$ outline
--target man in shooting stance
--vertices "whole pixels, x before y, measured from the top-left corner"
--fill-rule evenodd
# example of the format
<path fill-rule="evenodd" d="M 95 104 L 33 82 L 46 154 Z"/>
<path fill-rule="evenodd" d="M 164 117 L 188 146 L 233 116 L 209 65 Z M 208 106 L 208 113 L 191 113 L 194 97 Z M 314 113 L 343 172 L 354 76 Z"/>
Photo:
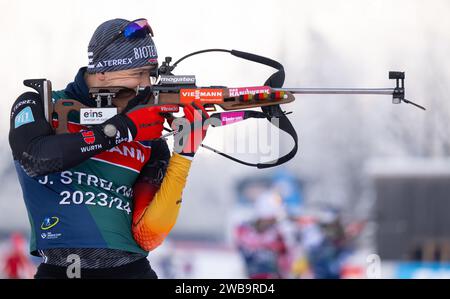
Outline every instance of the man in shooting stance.
<path fill-rule="evenodd" d="M 95 30 L 88 47 L 89 65 L 80 69 L 74 80 L 63 90 L 52 92 L 53 103 L 65 99 L 73 99 L 90 108 L 84 112 L 99 115 L 103 108 L 117 108 L 113 116 L 99 124 L 90 125 L 80 124 L 80 113 L 68 114 L 67 133 L 54 134 L 59 120 L 54 118 L 49 122 L 44 113 L 45 104 L 39 94 L 27 91 L 18 97 L 11 109 L 9 141 L 28 214 L 31 227 L 31 254 L 43 256 L 43 261 L 38 268 L 35 278 L 67 278 L 71 262 L 79 258 L 81 278 L 157 278 L 147 259 L 147 252 L 159 246 L 175 224 L 180 207 L 182 194 L 194 155 L 206 133 L 203 127 L 190 133 L 180 152 L 171 153 L 162 135 L 165 111 L 173 111 L 173 106 L 163 105 L 150 107 L 142 105 L 152 92 L 150 87 L 137 94 L 118 93 L 111 100 L 93 99 L 89 91 L 92 87 L 109 89 L 118 86 L 136 90 L 140 87 L 148 87 L 152 84 L 150 78 L 158 67 L 158 58 L 151 28 L 145 19 L 139 19 L 131 22 L 123 19 L 114 19 L 103 23 Z M 209 117 L 201 106 L 188 104 L 183 107 L 186 120 L 191 123 L 196 119 L 205 120 Z"/>

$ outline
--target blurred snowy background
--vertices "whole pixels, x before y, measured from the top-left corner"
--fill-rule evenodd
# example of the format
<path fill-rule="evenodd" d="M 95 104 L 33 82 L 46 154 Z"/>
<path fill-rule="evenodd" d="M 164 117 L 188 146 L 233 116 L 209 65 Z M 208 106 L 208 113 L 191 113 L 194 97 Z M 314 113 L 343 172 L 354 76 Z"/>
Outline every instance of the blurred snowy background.
<path fill-rule="evenodd" d="M 406 98 L 428 107 L 426 113 L 407 104 L 393 105 L 390 96 L 296 96 L 296 102 L 283 108 L 294 113 L 289 116 L 299 134 L 300 148 L 296 157 L 278 169 L 259 170 L 240 165 L 203 150 L 199 152 L 190 174 L 179 219 L 171 236 L 174 243 L 214 244 L 218 256 L 232 256 L 225 259 L 233 270 L 199 270 L 193 277 L 245 277 L 242 266 L 233 248 L 233 227 L 246 213 L 238 201 L 237 185 L 248 178 L 272 178 L 279 171 L 290 173 L 301 181 L 304 209 L 314 214 L 318 207 L 329 206 L 338 209 L 346 222 L 368 221 L 359 246 L 371 254 L 376 248 L 375 240 L 373 170 L 378 174 L 419 165 L 416 174 L 427 170 L 429 165 L 441 164 L 444 174 L 450 152 L 450 106 L 447 97 L 450 79 L 450 2 L 443 0 L 327 0 L 305 1 L 286 0 L 216 1 L 105 1 L 51 1 L 0 0 L 0 17 L 2 70 L 0 77 L 3 86 L 0 123 L 0 234 L 6 236 L 13 231 L 29 232 L 29 226 L 8 143 L 9 113 L 11 105 L 18 95 L 26 90 L 21 81 L 31 78 L 51 79 L 54 89 L 62 89 L 71 81 L 79 67 L 87 65 L 87 45 L 94 30 L 103 21 L 114 18 L 136 19 L 143 16 L 151 22 L 160 59 L 170 55 L 175 59 L 191 52 L 207 48 L 233 49 L 256 53 L 280 61 L 286 69 L 285 87 L 394 87 L 388 78 L 388 70 L 406 71 Z M 217 53 L 194 57 L 179 66 L 175 74 L 196 74 L 198 85 L 250 86 L 262 84 L 273 70 L 237 59 L 230 55 Z M 244 122 L 231 127 L 211 129 L 204 143 L 213 146 L 236 137 L 236 132 L 246 130 L 248 123 Z M 287 136 L 282 136 L 281 150 L 284 154 L 293 145 Z M 257 161 L 256 155 L 242 155 L 240 157 Z"/>

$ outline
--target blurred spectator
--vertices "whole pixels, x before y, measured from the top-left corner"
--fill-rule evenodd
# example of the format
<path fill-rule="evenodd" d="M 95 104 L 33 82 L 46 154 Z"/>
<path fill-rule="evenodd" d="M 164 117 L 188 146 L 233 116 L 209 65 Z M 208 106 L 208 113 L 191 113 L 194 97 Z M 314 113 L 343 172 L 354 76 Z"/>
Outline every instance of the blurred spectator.
<path fill-rule="evenodd" d="M 21 234 L 17 233 L 12 233 L 10 239 L 10 251 L 5 253 L 4 262 L 3 261 L 4 268 L 3 270 L 5 278 L 12 279 L 26 279 L 33 278 L 35 271 L 35 267 L 28 258 L 25 238 Z"/>
<path fill-rule="evenodd" d="M 364 225 L 360 223 L 353 223 L 345 227 L 342 222 L 341 218 L 338 211 L 331 209 L 327 209 L 317 218 L 318 222 L 314 229 L 311 227 L 309 233 L 313 232 L 314 236 L 314 241 L 304 245 L 307 249 L 309 262 L 315 278 L 324 279 L 337 279 L 342 278 L 342 270 L 347 257 L 349 257 L 353 250 L 355 245 L 353 241 L 361 231 Z"/>
<path fill-rule="evenodd" d="M 280 198 L 274 192 L 266 192 L 255 201 L 255 219 L 247 223 L 240 224 L 236 230 L 236 242 L 239 250 L 244 259 L 247 271 L 248 278 L 255 279 L 283 278 L 286 267 L 288 256 L 287 247 L 279 226 L 279 218 L 283 212 L 281 206 Z"/>
<path fill-rule="evenodd" d="M 314 218 L 309 216 L 300 216 L 298 217 L 289 217 L 285 226 L 289 228 L 285 230 L 285 234 L 289 235 L 290 243 L 289 249 L 290 248 L 292 259 L 290 278 L 314 278 L 308 258 L 308 249 L 312 248 L 314 245 L 319 243 L 322 239 L 322 235 L 315 222 Z"/>

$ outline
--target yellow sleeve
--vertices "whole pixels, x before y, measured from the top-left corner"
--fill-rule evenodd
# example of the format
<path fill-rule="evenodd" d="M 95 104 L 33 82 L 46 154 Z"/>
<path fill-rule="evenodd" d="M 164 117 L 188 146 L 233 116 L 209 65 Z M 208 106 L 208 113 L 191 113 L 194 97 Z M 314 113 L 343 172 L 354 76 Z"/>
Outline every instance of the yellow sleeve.
<path fill-rule="evenodd" d="M 149 205 L 143 210 L 142 214 L 137 217 L 132 226 L 133 235 L 137 243 L 145 250 L 152 250 L 159 246 L 172 229 L 176 222 L 181 203 L 182 192 L 185 186 L 187 178 L 192 161 L 174 152 L 170 159 L 168 167 L 160 188 Z"/>

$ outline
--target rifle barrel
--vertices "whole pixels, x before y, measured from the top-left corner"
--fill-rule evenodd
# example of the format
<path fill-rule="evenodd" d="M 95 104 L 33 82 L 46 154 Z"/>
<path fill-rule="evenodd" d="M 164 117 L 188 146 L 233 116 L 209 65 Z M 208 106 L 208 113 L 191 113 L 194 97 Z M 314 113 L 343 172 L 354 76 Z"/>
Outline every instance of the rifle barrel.
<path fill-rule="evenodd" d="M 274 91 L 286 91 L 290 92 L 294 94 L 360 94 L 389 95 L 393 95 L 395 88 L 371 88 L 373 89 L 367 88 L 273 88 Z"/>

